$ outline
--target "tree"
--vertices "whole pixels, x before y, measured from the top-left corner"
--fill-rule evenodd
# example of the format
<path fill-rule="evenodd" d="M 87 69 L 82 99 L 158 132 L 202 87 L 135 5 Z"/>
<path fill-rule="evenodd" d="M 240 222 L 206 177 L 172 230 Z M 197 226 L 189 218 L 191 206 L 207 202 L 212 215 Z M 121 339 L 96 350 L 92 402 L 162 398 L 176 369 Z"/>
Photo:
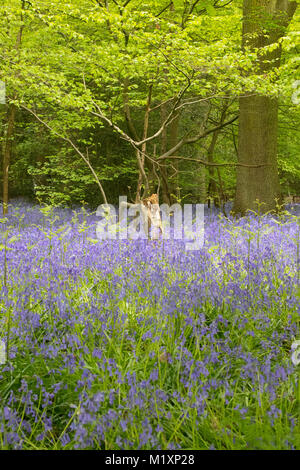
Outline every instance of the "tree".
<path fill-rule="evenodd" d="M 25 64 L 28 95 L 23 97 L 22 106 L 47 125 L 56 134 L 64 138 L 83 157 L 85 150 L 80 147 L 77 130 L 91 123 L 108 127 L 124 141 L 130 143 L 135 153 L 138 170 L 138 181 L 136 199 L 146 196 L 149 191 L 149 175 L 153 168 L 154 180 L 163 166 L 177 166 L 178 152 L 184 145 L 197 143 L 215 130 L 214 126 L 206 129 L 207 117 L 204 112 L 182 136 L 177 130 L 176 123 L 178 116 L 196 102 L 208 102 L 230 90 L 235 90 L 239 71 L 239 60 L 238 39 L 228 31 L 225 41 L 218 41 L 224 30 L 219 20 L 212 41 L 203 41 L 208 25 L 201 26 L 199 16 L 203 14 L 213 22 L 214 8 L 211 16 L 207 14 L 211 0 L 192 17 L 193 9 L 186 11 L 184 22 L 188 22 L 188 27 L 182 30 L 182 8 L 168 13 L 165 8 L 161 10 L 150 2 L 147 6 L 129 2 L 123 8 L 118 2 L 94 3 L 87 0 L 78 4 L 59 1 L 55 10 L 53 1 L 51 13 L 34 5 L 35 11 L 48 29 L 51 40 L 45 52 L 44 32 L 39 33 L 43 42 L 42 47 L 38 43 L 38 35 L 35 36 L 35 48 L 39 49 L 39 64 L 30 69 L 30 64 Z M 160 138 L 168 127 L 170 136 L 166 151 L 160 151 L 159 144 Z M 169 107 L 164 121 L 159 123 L 160 109 L 166 101 Z M 38 91 L 32 77 L 32 72 L 39 77 Z M 52 38 L 63 32 L 60 44 Z M 230 124 L 235 117 L 223 124 Z M 206 57 L 212 57 L 208 64 Z M 127 125 L 124 130 L 124 117 Z"/>
<path fill-rule="evenodd" d="M 7 109 L 7 128 L 3 148 L 3 215 L 7 214 L 8 201 L 9 169 L 11 158 L 13 139 L 17 108 L 14 102 L 9 102 Z M 25 5 L 25 1 L 21 1 L 20 21 L 20 25 L 18 30 L 16 42 L 13 49 L 17 57 L 19 56 L 20 46 L 21 48 L 22 37 L 24 26 L 23 20 L 23 16 Z M 15 91 L 14 93 L 14 101 L 17 97 Z"/>
<path fill-rule="evenodd" d="M 238 157 L 239 163 L 246 165 L 252 164 L 265 165 L 258 168 L 239 166 L 237 172 L 237 182 L 234 206 L 234 212 L 244 214 L 248 210 L 257 210 L 257 200 L 264 204 L 261 209 L 265 212 L 276 209 L 276 200 L 280 201 L 280 189 L 277 164 L 278 105 L 278 98 L 274 96 L 258 94 L 254 92 L 251 96 L 240 96 Z M 256 72 L 262 79 L 269 76 L 277 77 L 276 70 L 280 66 L 281 52 L 281 46 L 279 40 L 284 34 L 286 28 L 289 24 L 297 8 L 297 2 L 285 0 L 243 0 L 243 47 L 250 52 L 259 49 L 258 62 Z"/>

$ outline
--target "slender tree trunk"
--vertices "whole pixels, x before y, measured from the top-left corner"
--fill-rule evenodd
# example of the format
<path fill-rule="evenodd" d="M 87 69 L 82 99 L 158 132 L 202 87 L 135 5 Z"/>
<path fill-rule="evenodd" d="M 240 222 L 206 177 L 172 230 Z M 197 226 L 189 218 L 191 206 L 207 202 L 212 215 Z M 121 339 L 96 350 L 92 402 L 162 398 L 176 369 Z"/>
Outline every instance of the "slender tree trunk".
<path fill-rule="evenodd" d="M 139 168 L 139 172 L 137 188 L 136 197 L 136 202 L 138 202 L 142 199 L 149 195 L 149 182 L 146 175 L 145 170 L 145 153 L 147 149 L 147 144 L 143 143 L 141 147 L 141 151 L 137 150 L 137 156 Z M 148 134 L 149 120 L 150 109 L 152 96 L 152 85 L 150 85 L 149 88 L 147 102 L 144 117 L 144 125 L 143 130 L 142 141 L 146 139 Z M 145 187 L 142 198 L 141 195 L 141 191 L 143 181 L 145 183 Z"/>
<path fill-rule="evenodd" d="M 215 175 L 215 170 L 213 166 L 209 166 L 208 169 L 209 178 L 207 194 L 208 198 L 208 204 L 209 208 L 212 200 L 213 199 L 214 200 L 214 204 L 217 208 L 219 206 L 219 202 L 217 196 L 217 185 Z M 214 159 L 214 151 L 219 133 L 219 131 L 215 131 L 212 136 L 212 138 L 208 149 L 207 158 L 208 163 L 213 163 Z"/>
<path fill-rule="evenodd" d="M 16 113 L 17 108 L 16 108 L 15 104 L 8 104 L 7 123 L 7 129 L 5 139 L 3 154 L 3 214 L 4 216 L 7 212 L 9 196 L 9 168 L 11 160 L 12 148 L 14 133 Z M 22 23 L 17 35 L 16 43 L 14 47 L 16 51 L 17 55 L 19 55 L 21 44 L 24 24 Z M 23 12 L 25 8 L 25 1 L 23 0 L 21 3 L 22 7 L 20 20 L 23 22 Z M 17 98 L 15 94 L 14 99 Z"/>
<path fill-rule="evenodd" d="M 206 186 L 206 170 L 204 165 L 200 164 L 199 164 L 198 168 L 196 171 L 195 184 L 196 182 L 195 196 L 197 197 L 197 201 L 198 201 L 203 204 L 206 202 L 207 197 Z"/>
<path fill-rule="evenodd" d="M 238 146 L 238 157 L 239 163 L 253 165 L 257 164 L 266 166 L 258 168 L 248 168 L 239 166 L 237 172 L 237 182 L 235 199 L 233 211 L 237 214 L 245 214 L 247 210 L 257 210 L 257 200 L 262 204 L 261 211 L 265 212 L 276 209 L 276 200 L 280 200 L 280 189 L 277 164 L 278 103 L 277 99 L 266 96 L 256 95 L 240 97 L 239 137 Z M 297 6 L 296 1 L 280 0 L 244 0 L 243 7 L 243 47 L 247 45 L 254 50 L 275 43 L 284 35 L 284 31 L 290 22 Z M 272 52 L 265 53 L 261 52 L 259 60 L 259 69 L 257 73 L 262 75 L 280 66 L 281 50 L 279 44 Z"/>
<path fill-rule="evenodd" d="M 213 198 L 215 207 L 219 207 L 220 203 L 215 173 L 215 169 L 212 165 L 208 167 L 209 178 L 208 189 L 207 193 L 208 199 L 208 205 L 210 208 L 211 201 Z M 213 133 L 211 141 L 208 149 L 207 158 L 208 163 L 214 163 L 214 154 L 215 148 L 221 129 L 219 129 L 214 132 Z M 222 125 L 225 120 L 228 108 L 228 103 L 222 108 L 220 120 L 219 124 Z"/>
<path fill-rule="evenodd" d="M 4 216 L 7 212 L 9 196 L 8 190 L 9 186 L 9 168 L 11 159 L 12 147 L 14 131 L 16 111 L 16 106 L 13 104 L 8 106 L 8 115 L 7 130 L 5 140 L 3 155 L 3 214 Z"/>
<path fill-rule="evenodd" d="M 168 169 L 165 162 L 160 168 L 161 179 L 162 185 L 162 195 L 163 203 L 170 205 L 171 205 L 171 199 L 168 181 Z M 167 150 L 167 128 L 165 127 L 161 135 L 161 145 L 160 152 L 162 156 Z M 167 104 L 165 103 L 161 106 L 160 110 L 161 118 L 161 123 L 165 122 L 165 121 L 167 117 Z"/>
<path fill-rule="evenodd" d="M 163 203 L 170 205 L 171 203 L 171 199 L 168 181 L 167 169 L 164 163 L 163 166 L 160 167 L 161 178 L 162 190 L 162 195 Z"/>
<path fill-rule="evenodd" d="M 145 166 L 147 167 L 148 173 L 147 172 L 148 179 L 149 191 L 149 195 L 154 194 L 158 194 L 160 188 L 161 182 L 159 176 L 157 172 L 158 169 L 154 162 L 149 160 L 147 157 L 145 160 Z M 157 156 L 156 151 L 157 146 L 158 145 L 154 144 L 153 145 L 152 157 L 155 162 Z"/>
<path fill-rule="evenodd" d="M 172 165 L 174 167 L 170 169 L 174 172 L 170 182 L 171 184 L 171 203 L 177 202 L 180 198 L 180 192 L 179 169 L 179 161 L 175 160 Z M 168 142 L 170 150 L 176 145 L 178 141 L 178 132 L 180 115 L 178 115 L 172 122 L 169 127 L 170 127 L 170 132 Z"/>

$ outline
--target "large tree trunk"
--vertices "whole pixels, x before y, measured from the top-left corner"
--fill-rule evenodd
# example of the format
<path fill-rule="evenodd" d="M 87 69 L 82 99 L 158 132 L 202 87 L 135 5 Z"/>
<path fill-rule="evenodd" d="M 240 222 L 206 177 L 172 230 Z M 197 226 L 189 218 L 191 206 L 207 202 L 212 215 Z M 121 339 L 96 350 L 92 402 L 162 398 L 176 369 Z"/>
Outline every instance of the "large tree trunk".
<path fill-rule="evenodd" d="M 263 203 L 260 210 L 264 212 L 276 209 L 276 200 L 280 198 L 280 189 L 277 164 L 278 103 L 276 98 L 259 95 L 240 97 L 239 139 L 238 146 L 238 162 L 245 165 L 264 165 L 256 168 L 250 168 L 239 166 L 237 172 L 237 185 L 233 211 L 238 214 L 245 214 L 247 210 L 257 210 L 258 206 L 256 201 Z M 279 38 L 283 36 L 285 29 L 291 20 L 297 6 L 296 1 L 280 0 L 244 0 L 243 15 L 243 47 L 247 45 L 254 50 L 278 42 Z M 264 74 L 280 65 L 281 51 L 279 44 L 272 52 L 260 54 L 258 74 Z"/>
<path fill-rule="evenodd" d="M 247 210 L 258 210 L 258 205 L 256 201 L 263 203 L 260 209 L 263 213 L 276 208 L 276 200 L 280 201 L 280 189 L 277 165 L 277 135 L 278 117 L 277 100 L 261 96 L 254 96 L 240 99 L 239 145 L 238 143 L 239 163 L 249 165 L 267 165 L 262 167 L 254 168 L 238 167 L 237 176 L 237 183 L 234 207 L 234 212 L 244 215 Z"/>

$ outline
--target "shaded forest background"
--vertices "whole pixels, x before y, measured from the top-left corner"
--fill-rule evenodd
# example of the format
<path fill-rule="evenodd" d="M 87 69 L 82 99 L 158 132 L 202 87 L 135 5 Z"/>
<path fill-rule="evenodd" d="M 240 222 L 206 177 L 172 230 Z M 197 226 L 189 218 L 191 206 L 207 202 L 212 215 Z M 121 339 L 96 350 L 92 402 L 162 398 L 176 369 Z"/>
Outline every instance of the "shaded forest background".
<path fill-rule="evenodd" d="M 300 195 L 299 108 L 298 100 L 299 60 L 299 9 L 294 2 L 280 2 L 286 6 L 295 5 L 289 21 L 265 14 L 272 2 L 153 0 L 141 3 L 136 1 L 5 1 L 1 3 L 0 23 L 0 79 L 6 84 L 6 102 L 0 105 L 2 163 L 0 176 L 3 185 L 7 176 L 9 198 L 24 197 L 35 201 L 68 204 L 86 204 L 96 208 L 103 200 L 102 189 L 110 203 L 117 204 L 119 195 L 127 195 L 131 202 L 148 193 L 159 191 L 162 202 L 213 202 L 218 205 L 235 198 L 239 157 L 239 121 L 240 97 L 265 96 L 278 103 L 277 162 L 282 197 Z M 257 12 L 255 32 L 243 39 L 243 20 L 245 26 L 245 6 Z M 262 37 L 270 38 L 275 30 L 277 38 L 263 42 Z M 249 172 L 247 185 L 255 178 Z M 262 70 L 262 60 L 269 64 Z"/>

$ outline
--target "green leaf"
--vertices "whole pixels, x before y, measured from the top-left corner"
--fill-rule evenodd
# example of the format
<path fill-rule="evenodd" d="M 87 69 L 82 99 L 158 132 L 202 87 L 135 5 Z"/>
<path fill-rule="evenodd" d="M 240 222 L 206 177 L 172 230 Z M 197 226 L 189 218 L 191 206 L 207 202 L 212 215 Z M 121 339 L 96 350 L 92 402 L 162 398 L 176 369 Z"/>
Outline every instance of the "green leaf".
<path fill-rule="evenodd" d="M 210 4 L 206 6 L 206 10 L 208 15 L 211 16 L 217 15 L 216 14 L 216 9 Z"/>

